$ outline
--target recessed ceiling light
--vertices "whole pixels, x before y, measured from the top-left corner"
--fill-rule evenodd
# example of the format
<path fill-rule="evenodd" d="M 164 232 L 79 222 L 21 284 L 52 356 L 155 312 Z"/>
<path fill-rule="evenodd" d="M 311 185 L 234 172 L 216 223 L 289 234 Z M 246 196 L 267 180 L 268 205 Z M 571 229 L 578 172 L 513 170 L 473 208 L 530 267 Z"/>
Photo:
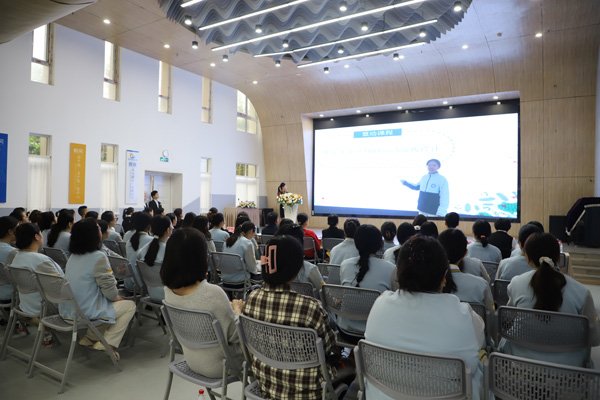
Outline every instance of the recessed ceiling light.
<path fill-rule="evenodd" d="M 323 117 L 324 117 L 324 114 L 321 114 L 318 116 Z"/>
<path fill-rule="evenodd" d="M 501 102 L 499 101 L 495 104 L 500 105 L 501 105 Z"/>
<path fill-rule="evenodd" d="M 106 24 L 110 24 L 112 22 L 108 19 L 105 19 L 102 21 Z"/>
<path fill-rule="evenodd" d="M 213 62 L 211 63 L 210 64 L 211 67 L 215 67 L 217 65 Z"/>
<path fill-rule="evenodd" d="M 356 113 L 361 113 L 361 110 L 356 110 Z"/>
<path fill-rule="evenodd" d="M 255 80 L 251 82 L 255 85 L 258 84 L 258 81 Z"/>
<path fill-rule="evenodd" d="M 275 63 L 275 67 L 279 67 L 281 66 L 281 62 L 280 60 L 276 60 Z"/>
<path fill-rule="evenodd" d="M 449 107 L 450 110 L 453 109 L 453 106 L 452 105 L 450 106 Z"/>
<path fill-rule="evenodd" d="M 343 12 L 347 11 L 347 3 L 344 1 L 343 1 L 340 3 L 339 10 Z"/>
<path fill-rule="evenodd" d="M 345 64 L 344 67 L 345 68 L 347 69 L 351 66 L 349 64 Z"/>
<path fill-rule="evenodd" d="M 289 41 L 287 40 L 283 40 L 282 47 L 284 48 L 288 48 L 289 46 Z"/>
<path fill-rule="evenodd" d="M 393 60 L 396 61 L 400 59 L 398 58 L 400 58 L 398 53 L 394 53 L 393 56 Z"/>
<path fill-rule="evenodd" d="M 263 32 L 262 25 L 258 24 L 255 27 L 255 32 L 260 34 L 261 33 Z"/>
<path fill-rule="evenodd" d="M 164 44 L 164 48 L 169 49 L 170 47 L 170 45 L 168 44 Z"/>
<path fill-rule="evenodd" d="M 330 121 L 334 121 L 334 118 L 330 118 Z"/>
<path fill-rule="evenodd" d="M 324 69 L 324 73 L 327 74 L 329 74 L 330 70 L 329 71 L 329 67 L 325 67 Z"/>
<path fill-rule="evenodd" d="M 462 10 L 462 3 L 460 1 L 456 1 L 454 4 L 453 10 L 456 12 L 458 12 Z"/>
<path fill-rule="evenodd" d="M 229 59 L 228 55 L 223 55 L 222 57 L 222 61 L 224 62 L 228 62 L 229 60 Z"/>
<path fill-rule="evenodd" d="M 337 52 L 338 54 L 342 54 L 344 53 L 344 49 L 343 46 L 339 46 Z"/>
<path fill-rule="evenodd" d="M 448 101 L 443 101 L 444 106 L 445 105 L 448 104 Z"/>
<path fill-rule="evenodd" d="M 363 22 L 361 25 L 361 30 L 363 31 L 367 31 L 368 29 L 368 24 L 367 22 Z"/>
<path fill-rule="evenodd" d="M 192 25 L 192 20 L 191 16 L 187 15 L 186 14 L 184 21 L 185 25 L 190 26 Z"/>
<path fill-rule="evenodd" d="M 198 49 L 198 42 L 196 41 L 192 41 L 192 48 L 194 49 Z"/>
<path fill-rule="evenodd" d="M 538 38 L 543 36 L 544 35 L 540 32 L 539 32 L 535 34 L 535 37 L 539 37 Z"/>
<path fill-rule="evenodd" d="M 401 59 L 401 60 L 405 58 L 405 56 L 403 55 L 399 55 L 399 59 Z"/>
<path fill-rule="evenodd" d="M 467 44 L 463 44 L 465 45 L 462 45 L 462 49 L 468 49 L 469 46 Z"/>
<path fill-rule="evenodd" d="M 419 34 L 419 36 L 423 38 L 423 37 L 427 36 L 425 35 L 427 34 L 425 29 L 420 29 Z"/>
<path fill-rule="evenodd" d="M 493 95 L 493 99 L 496 100 L 499 98 L 496 94 L 494 97 Z"/>
<path fill-rule="evenodd" d="M 366 117 L 369 118 L 371 116 L 368 114 L 366 114 Z"/>
<path fill-rule="evenodd" d="M 404 107 L 401 106 L 398 106 L 397 109 L 400 110 Z"/>

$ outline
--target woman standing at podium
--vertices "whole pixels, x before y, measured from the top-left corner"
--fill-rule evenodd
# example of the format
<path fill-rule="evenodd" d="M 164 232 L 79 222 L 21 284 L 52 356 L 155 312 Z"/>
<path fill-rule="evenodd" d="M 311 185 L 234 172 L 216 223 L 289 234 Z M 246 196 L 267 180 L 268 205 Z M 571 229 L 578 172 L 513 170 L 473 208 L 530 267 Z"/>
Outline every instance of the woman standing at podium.
<path fill-rule="evenodd" d="M 287 193 L 287 190 L 286 183 L 282 181 L 278 188 L 277 196 L 278 196 L 282 194 Z M 283 218 L 285 217 L 284 212 L 284 208 L 283 204 L 280 204 L 280 218 L 284 219 Z"/>

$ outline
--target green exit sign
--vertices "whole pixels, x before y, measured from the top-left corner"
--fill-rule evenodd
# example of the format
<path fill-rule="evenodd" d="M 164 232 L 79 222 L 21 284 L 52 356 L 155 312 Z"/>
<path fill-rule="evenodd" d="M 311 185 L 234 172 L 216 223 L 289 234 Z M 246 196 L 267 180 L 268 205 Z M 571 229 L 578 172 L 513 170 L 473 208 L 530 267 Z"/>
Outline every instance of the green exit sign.
<path fill-rule="evenodd" d="M 160 157 L 160 161 L 163 162 L 167 162 L 170 160 L 166 157 Z"/>

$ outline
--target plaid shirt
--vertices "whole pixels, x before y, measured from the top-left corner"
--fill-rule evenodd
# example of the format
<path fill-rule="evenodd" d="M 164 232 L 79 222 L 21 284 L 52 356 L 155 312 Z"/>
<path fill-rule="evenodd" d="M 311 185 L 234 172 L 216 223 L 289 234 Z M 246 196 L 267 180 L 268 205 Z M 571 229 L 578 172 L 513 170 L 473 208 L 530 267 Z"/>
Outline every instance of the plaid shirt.
<path fill-rule="evenodd" d="M 335 347 L 335 335 L 330 327 L 328 315 L 317 300 L 292 292 L 289 285 L 272 285 L 265 284 L 262 290 L 256 290 L 251 293 L 244 308 L 244 314 L 252 318 L 266 322 L 297 327 L 304 327 L 314 329 L 322 340 L 326 355 Z M 321 399 L 321 383 L 323 379 L 320 367 L 292 370 L 283 370 L 270 367 L 252 356 L 252 369 L 267 399 Z M 332 379 L 334 375 L 332 369 L 328 367 Z"/>

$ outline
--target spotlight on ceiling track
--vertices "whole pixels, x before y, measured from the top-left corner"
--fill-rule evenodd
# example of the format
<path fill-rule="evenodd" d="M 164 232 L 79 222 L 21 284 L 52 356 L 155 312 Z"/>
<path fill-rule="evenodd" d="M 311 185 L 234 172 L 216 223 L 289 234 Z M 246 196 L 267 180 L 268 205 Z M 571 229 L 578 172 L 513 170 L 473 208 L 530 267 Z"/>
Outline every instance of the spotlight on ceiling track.
<path fill-rule="evenodd" d="M 346 1 L 341 1 L 343 2 L 340 2 L 339 10 L 343 12 L 347 11 L 347 5 Z"/>
<path fill-rule="evenodd" d="M 106 24 L 110 24 L 112 22 L 108 19 L 105 19 L 102 21 Z"/>
<path fill-rule="evenodd" d="M 454 4 L 453 9 L 456 12 L 460 12 L 462 9 L 462 3 L 460 1 L 456 1 Z"/>
<path fill-rule="evenodd" d="M 214 63 L 215 62 L 211 63 L 210 64 L 211 67 L 215 67 L 217 65 Z"/>
<path fill-rule="evenodd" d="M 339 54 L 343 54 L 344 52 L 344 50 L 343 46 L 339 46 L 337 50 L 338 55 Z"/>
<path fill-rule="evenodd" d="M 224 62 L 228 62 L 229 60 L 229 59 L 228 55 L 223 55 L 222 60 Z"/>
<path fill-rule="evenodd" d="M 329 71 L 329 67 L 324 67 L 324 70 L 323 70 L 325 74 L 329 74 L 330 70 Z"/>
<path fill-rule="evenodd" d="M 289 46 L 289 41 L 287 40 L 283 40 L 282 47 L 284 48 L 288 48 Z"/>
<path fill-rule="evenodd" d="M 420 29 L 419 33 L 419 37 L 423 38 L 426 37 L 426 33 L 427 34 L 425 29 Z"/>
<path fill-rule="evenodd" d="M 363 31 L 367 31 L 368 29 L 368 24 L 367 22 L 363 22 L 361 25 L 361 30 Z"/>
<path fill-rule="evenodd" d="M 198 42 L 196 41 L 192 41 L 192 48 L 194 49 L 198 49 Z"/>
<path fill-rule="evenodd" d="M 535 34 L 535 37 L 539 38 L 543 36 L 544 35 L 540 32 L 539 32 Z"/>
<path fill-rule="evenodd" d="M 164 46 L 162 46 L 166 49 L 169 49 L 170 47 L 170 45 L 168 44 L 164 44 Z"/>
<path fill-rule="evenodd" d="M 259 84 L 258 83 L 258 81 L 255 80 L 251 82 L 254 84 L 255 85 Z"/>
<path fill-rule="evenodd" d="M 261 33 L 263 32 L 262 25 L 258 24 L 255 27 L 255 32 L 260 34 Z"/>
<path fill-rule="evenodd" d="M 190 26 L 192 25 L 192 20 L 191 16 L 187 15 L 186 14 L 184 21 L 185 25 Z"/>
<path fill-rule="evenodd" d="M 400 59 L 400 57 L 398 53 L 394 53 L 393 56 L 393 60 L 396 61 Z"/>
<path fill-rule="evenodd" d="M 281 62 L 280 60 L 276 60 L 275 63 L 275 67 L 279 67 L 281 66 Z"/>

